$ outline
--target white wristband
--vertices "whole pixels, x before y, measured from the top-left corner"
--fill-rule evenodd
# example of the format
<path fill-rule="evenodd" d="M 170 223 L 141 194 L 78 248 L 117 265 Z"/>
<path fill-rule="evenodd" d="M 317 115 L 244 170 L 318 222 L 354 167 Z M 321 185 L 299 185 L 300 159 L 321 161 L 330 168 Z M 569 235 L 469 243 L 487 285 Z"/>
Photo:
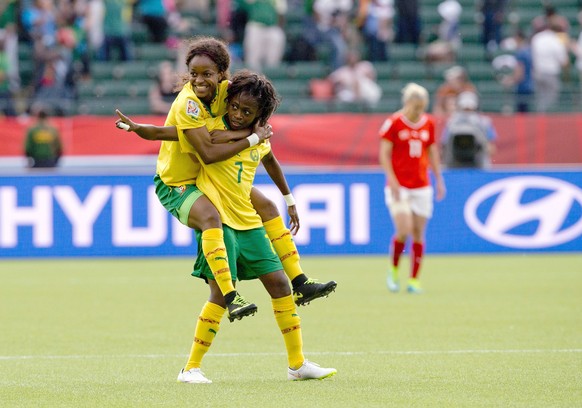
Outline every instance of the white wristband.
<path fill-rule="evenodd" d="M 258 144 L 260 140 L 258 135 L 255 133 L 252 134 L 246 138 L 249 142 L 250 146 L 248 147 L 252 147 Z"/>
<path fill-rule="evenodd" d="M 289 206 L 294 206 L 296 203 L 294 198 L 292 194 L 291 193 L 289 194 L 283 196 L 283 197 L 288 207 Z"/>
<path fill-rule="evenodd" d="M 120 129 L 122 129 L 126 131 L 129 131 L 130 127 L 129 125 L 123 122 L 119 122 L 115 125 Z"/>

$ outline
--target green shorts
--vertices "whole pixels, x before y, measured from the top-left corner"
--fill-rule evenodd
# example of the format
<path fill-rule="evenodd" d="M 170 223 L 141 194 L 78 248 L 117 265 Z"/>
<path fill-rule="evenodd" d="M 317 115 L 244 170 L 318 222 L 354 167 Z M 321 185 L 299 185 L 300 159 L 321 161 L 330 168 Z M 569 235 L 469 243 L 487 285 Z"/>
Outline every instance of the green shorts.
<path fill-rule="evenodd" d="M 203 195 L 196 185 L 169 186 L 164 183 L 158 175 L 155 175 L 154 180 L 156 195 L 163 206 L 184 225 L 188 226 L 188 218 L 190 210 L 195 201 Z"/>
<path fill-rule="evenodd" d="M 260 276 L 284 269 L 268 237 L 264 227 L 249 230 L 237 231 L 223 224 L 224 239 L 228 256 L 229 264 L 233 280 L 249 280 L 256 279 Z M 215 279 L 203 254 L 201 243 L 201 231 L 195 231 L 198 245 L 198 255 L 194 267 L 193 276 L 202 278 L 206 281 Z"/>

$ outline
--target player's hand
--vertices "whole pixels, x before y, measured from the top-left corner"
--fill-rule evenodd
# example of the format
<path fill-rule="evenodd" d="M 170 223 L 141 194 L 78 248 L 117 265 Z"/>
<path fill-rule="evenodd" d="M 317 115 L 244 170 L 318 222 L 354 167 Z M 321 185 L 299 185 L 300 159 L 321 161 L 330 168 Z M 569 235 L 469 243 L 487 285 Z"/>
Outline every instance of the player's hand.
<path fill-rule="evenodd" d="M 441 179 L 442 180 L 437 180 L 436 185 L 436 197 L 437 201 L 441 201 L 446 195 L 446 187 L 443 180 Z"/>
<path fill-rule="evenodd" d="M 297 235 L 295 234 L 299 231 L 300 225 L 298 213 L 295 205 L 291 206 L 288 206 L 288 213 L 290 220 L 290 228 L 289 228 L 292 235 Z"/>
<path fill-rule="evenodd" d="M 400 201 L 400 185 L 397 180 L 391 179 L 393 180 L 389 181 L 389 186 L 393 200 L 396 202 Z"/>
<path fill-rule="evenodd" d="M 116 109 L 115 113 L 119 116 L 120 120 L 119 118 L 115 123 L 116 127 L 120 129 L 123 129 L 129 132 L 135 132 L 138 128 L 139 126 L 128 117 L 121 112 L 120 110 Z"/>
<path fill-rule="evenodd" d="M 259 143 L 261 143 L 271 138 L 273 134 L 272 127 L 270 124 L 268 124 L 264 126 L 255 126 L 254 132 L 258 135 L 259 139 Z"/>

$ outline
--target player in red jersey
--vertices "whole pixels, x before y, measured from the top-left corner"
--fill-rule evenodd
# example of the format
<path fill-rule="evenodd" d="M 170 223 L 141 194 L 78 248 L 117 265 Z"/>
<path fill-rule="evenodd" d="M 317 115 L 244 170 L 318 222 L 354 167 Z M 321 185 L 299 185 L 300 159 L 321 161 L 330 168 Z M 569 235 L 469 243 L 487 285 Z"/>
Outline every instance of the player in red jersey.
<path fill-rule="evenodd" d="M 398 292 L 400 288 L 398 274 L 399 259 L 404 250 L 407 238 L 412 235 L 411 271 L 407 289 L 409 293 L 421 293 L 419 281 L 419 272 L 424 250 L 425 231 L 428 219 L 432 217 L 433 205 L 433 191 L 428 174 L 430 165 L 436 180 L 436 200 L 444 198 L 446 191 L 444 181 L 441 174 L 438 148 L 435 142 L 435 132 L 433 118 L 426 113 L 429 101 L 428 91 L 423 87 L 414 83 L 409 83 L 402 90 L 402 109 L 389 117 L 383 124 L 379 133 L 381 138 L 379 159 L 386 175 L 385 200 L 395 227 L 395 233 L 391 244 L 392 266 L 388 274 L 387 284 L 390 291 Z"/>

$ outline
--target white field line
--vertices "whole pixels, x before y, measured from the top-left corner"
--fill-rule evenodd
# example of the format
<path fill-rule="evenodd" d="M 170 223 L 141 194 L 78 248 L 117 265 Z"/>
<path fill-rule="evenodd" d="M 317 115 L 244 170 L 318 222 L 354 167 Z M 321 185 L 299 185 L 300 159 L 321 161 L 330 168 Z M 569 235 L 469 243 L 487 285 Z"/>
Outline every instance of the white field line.
<path fill-rule="evenodd" d="M 505 350 L 501 349 L 485 349 L 481 350 L 439 350 L 395 351 L 381 350 L 369 352 L 360 351 L 305 352 L 309 355 L 363 356 L 370 355 L 447 355 L 478 354 L 549 354 L 562 353 L 569 354 L 582 353 L 582 349 L 509 349 Z M 68 360 L 124 358 L 140 358 L 159 359 L 184 357 L 184 354 L 125 354 L 115 355 L 28 355 L 0 356 L 0 361 L 15 360 L 41 359 L 48 360 Z M 286 354 L 279 352 L 244 352 L 240 353 L 209 353 L 206 357 L 248 357 L 271 356 L 280 356 Z"/>

